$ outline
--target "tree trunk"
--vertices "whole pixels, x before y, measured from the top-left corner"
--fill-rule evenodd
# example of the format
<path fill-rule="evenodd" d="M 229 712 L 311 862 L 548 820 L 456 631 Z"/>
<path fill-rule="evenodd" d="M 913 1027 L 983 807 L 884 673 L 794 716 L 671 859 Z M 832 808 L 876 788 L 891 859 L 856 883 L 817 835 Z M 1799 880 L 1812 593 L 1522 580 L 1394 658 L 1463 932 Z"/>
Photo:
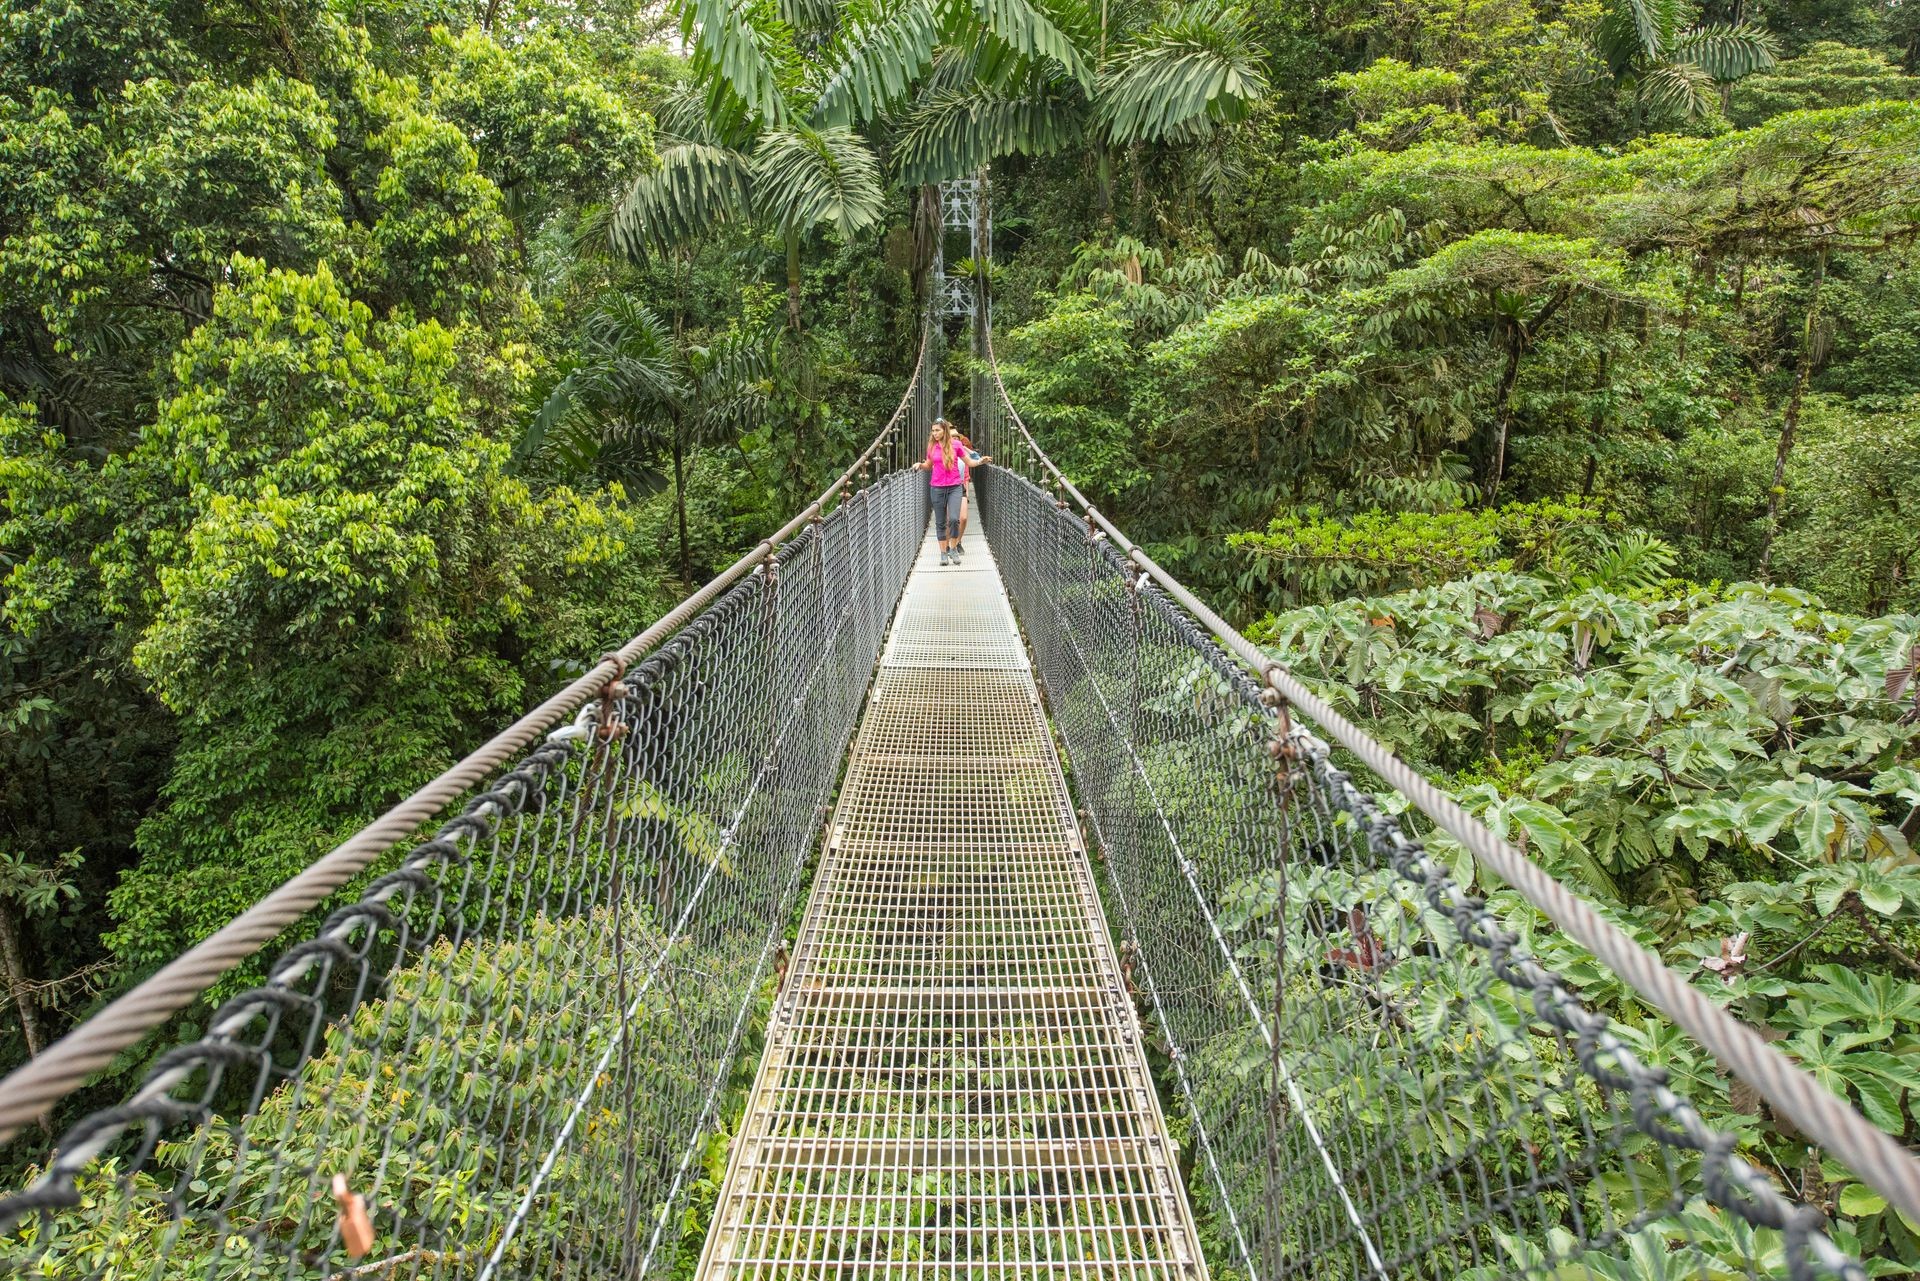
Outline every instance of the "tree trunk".
<path fill-rule="evenodd" d="M 1777 535 L 1786 468 L 1795 442 L 1799 418 L 1812 369 L 1814 348 L 1813 338 L 1828 257 L 1827 249 L 1823 248 L 1818 257 L 1812 290 L 1805 316 L 1795 381 L 1785 409 L 1768 498 L 1766 525 L 1759 567 L 1761 581 L 1770 581 L 1770 561 L 1772 548 Z"/>
<path fill-rule="evenodd" d="M 675 501 L 680 557 L 680 568 L 683 581 L 692 583 L 686 503 L 684 464 L 685 448 L 681 424 L 677 416 L 674 423 L 672 448 L 674 472 Z"/>
<path fill-rule="evenodd" d="M 1686 360 L 1690 330 L 1693 316 L 1693 305 L 1696 286 L 1696 270 L 1690 266 L 1684 292 L 1677 347 L 1677 358 L 1682 364 Z"/>
<path fill-rule="evenodd" d="M 1132 197 L 1131 217 L 1136 235 L 1144 237 L 1148 231 L 1147 196 L 1140 144 L 1136 143 L 1129 147 L 1128 158 L 1131 171 Z"/>
<path fill-rule="evenodd" d="M 914 298 L 917 306 L 924 307 L 928 301 L 928 278 L 935 255 L 943 235 L 942 216 L 936 186 L 926 183 L 918 191 L 911 223 L 913 239 L 911 273 Z"/>
<path fill-rule="evenodd" d="M 1506 449 L 1513 417 L 1512 399 L 1523 353 L 1539 330 L 1572 295 L 1571 287 L 1562 285 L 1529 320 L 1510 319 L 1508 356 L 1499 386 L 1495 450 L 1486 499 L 1487 506 L 1495 505 L 1503 479 Z"/>
<path fill-rule="evenodd" d="M 1604 419 L 1603 407 L 1600 397 L 1604 396 L 1610 387 L 1611 330 L 1617 318 L 1618 303 L 1610 299 L 1602 329 L 1602 345 L 1599 354 L 1594 388 L 1595 402 L 1589 421 L 1589 451 L 1586 461 L 1581 493 L 1582 498 L 1591 496 L 1596 478 L 1598 460 L 1596 447 L 1592 442 L 1597 441 L 1601 433 Z"/>
<path fill-rule="evenodd" d="M 1486 494 L 1486 505 L 1490 507 L 1496 504 L 1503 479 L 1506 449 L 1512 418 L 1512 394 L 1515 386 L 1525 343 L 1525 332 L 1518 321 L 1509 321 L 1507 359 L 1501 376 L 1497 397 L 1496 442 Z"/>
<path fill-rule="evenodd" d="M 8 992 L 14 1003 L 29 1057 L 37 1057 L 45 1045 L 31 989 L 32 978 L 26 966 L 18 932 L 18 926 L 11 903 L 0 899 L 0 965 L 4 965 L 4 976 Z"/>
<path fill-rule="evenodd" d="M 1112 208 L 1112 164 L 1110 155 L 1104 144 L 1096 144 L 1095 151 L 1096 175 L 1095 213 L 1102 226 L 1111 227 L 1113 221 Z"/>
<path fill-rule="evenodd" d="M 789 325 L 796 333 L 801 327 L 801 295 L 800 238 L 798 230 L 786 233 L 786 248 Z"/>

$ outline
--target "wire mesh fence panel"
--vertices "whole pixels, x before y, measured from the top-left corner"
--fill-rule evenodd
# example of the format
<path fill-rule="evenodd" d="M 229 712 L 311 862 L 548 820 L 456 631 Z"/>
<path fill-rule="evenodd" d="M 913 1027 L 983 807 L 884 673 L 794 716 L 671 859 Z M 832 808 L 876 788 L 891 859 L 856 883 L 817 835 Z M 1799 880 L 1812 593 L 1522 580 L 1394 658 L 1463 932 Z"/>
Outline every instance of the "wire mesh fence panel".
<path fill-rule="evenodd" d="M 1077 796 L 1106 859 L 1105 885 L 1132 989 L 1182 1105 L 1194 1162 L 1193 1189 L 1218 1274 L 1266 1278 L 1643 1278 L 1866 1275 L 1824 1235 L 1820 1213 L 1785 1200 L 1771 1180 L 1734 1155 L 1734 1138 L 1711 1131 L 1655 1064 L 1660 1049 L 1644 1032 L 1608 1025 L 1528 953 L 1527 923 L 1499 921 L 1337 765 L 1331 749 L 1080 511 L 1027 478 L 1048 475 L 1002 407 L 995 429 L 1005 464 L 985 475 L 980 505 L 1069 761 Z"/>
<path fill-rule="evenodd" d="M 23 1275 L 145 1277 L 648 1277 L 669 1275 L 698 1240 L 682 1241 L 727 1097 L 743 1089 L 742 1058 L 759 1032 L 767 992 L 891 611 L 916 553 L 926 518 L 925 485 L 914 472 L 891 472 L 814 519 L 442 825 L 272 966 L 266 985 L 235 997 L 210 1018 L 210 1036 L 166 1053 L 130 1103 L 86 1119 L 62 1138 L 47 1176 L 5 1204 L 0 1263 Z"/>

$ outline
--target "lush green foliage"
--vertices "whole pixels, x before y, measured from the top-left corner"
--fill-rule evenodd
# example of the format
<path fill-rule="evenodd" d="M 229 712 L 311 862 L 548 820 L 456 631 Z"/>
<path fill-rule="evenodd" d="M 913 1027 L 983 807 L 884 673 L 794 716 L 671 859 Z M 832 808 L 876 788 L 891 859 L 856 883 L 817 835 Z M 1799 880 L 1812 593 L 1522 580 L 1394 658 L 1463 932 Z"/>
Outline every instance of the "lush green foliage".
<path fill-rule="evenodd" d="M 904 265 L 819 241 L 716 237 L 659 261 L 625 261 L 607 244 L 608 201 L 662 163 L 653 117 L 677 101 L 690 67 L 660 46 L 661 19 L 626 3 L 298 4 L 289 9 L 0 2 L 0 726 L 0 1001 L 0 1065 L 36 1052 L 74 1017 L 198 939 L 536 702 L 578 664 L 637 631 L 697 579 L 758 539 L 897 395 L 895 366 L 917 335 L 898 319 L 911 284 Z M 663 400 L 610 396 L 616 298 L 660 344 Z M 772 378 L 778 294 L 761 281 L 797 267 L 817 324 L 781 352 L 806 378 Z M 109 1097 L 151 1045 L 71 1106 Z M 801 212 L 847 231 L 865 223 L 814 204 Z M 864 219 L 893 206 L 869 172 Z"/>
<path fill-rule="evenodd" d="M 992 167 L 1000 357 L 1026 417 L 1100 505 L 1342 704 L 1797 1054 L 1880 1124 L 1913 1140 L 1920 894 L 1914 870 L 1920 451 L 1920 5 L 1794 0 L 1766 6 L 1669 0 L 1239 0 L 856 0 L 842 5 L 682 0 L 665 15 L 621 0 L 167 5 L 153 0 L 0 0 L 0 956 L 12 1017 L 0 1024 L 0 1060 L 14 1061 L 418 783 L 744 544 L 870 430 L 909 366 L 939 215 L 925 183 Z M 1795 1191 L 1834 1209 L 1886 1258 L 1920 1261 L 1917 1234 L 1776 1123 L 1498 886 L 1482 886 L 1542 955 L 1575 976 Z M 1628 1251 L 1656 1273 L 1664 1227 Z"/>
<path fill-rule="evenodd" d="M 1027 421 L 1098 505 L 1328 696 L 1769 1035 L 1892 1132 L 1920 1141 L 1909 1056 L 1920 1040 L 1920 910 L 1911 844 L 1920 831 L 1914 492 L 1920 385 L 1912 247 L 1920 233 L 1920 50 L 1907 17 L 1869 5 L 1413 3 L 1252 8 L 1268 89 L 1249 116 L 1201 148 L 1130 151 L 1112 187 L 1057 160 L 1003 167 L 995 234 L 1019 248 L 997 271 L 1002 369 Z M 1436 836 L 1458 873 L 1678 1077 L 1783 1185 L 1833 1211 L 1843 1233 L 1892 1271 L 1920 1263 L 1920 1233 L 1754 1101 L 1516 898 Z M 1703 1206 L 1583 1265 L 1598 1275 L 1661 1275 L 1677 1239 L 1733 1240 Z M 1357 1060 L 1314 1088 L 1364 1092 Z M 1415 987 L 1435 977 L 1409 962 L 1393 981 Z M 1511 1240 L 1507 1259 L 1536 1258 L 1543 1242 Z M 1329 901 L 1395 901 L 1348 885 Z"/>
<path fill-rule="evenodd" d="M 1618 923 L 1750 1019 L 1780 1036 L 1787 1050 L 1881 1126 L 1910 1141 L 1920 1136 L 1920 1079 L 1907 1058 L 1920 1039 L 1920 871 L 1910 845 L 1920 833 L 1920 704 L 1916 690 L 1920 619 L 1906 614 L 1867 619 L 1830 612 L 1804 591 L 1748 584 L 1726 589 L 1611 581 L 1603 554 L 1594 565 L 1551 578 L 1494 571 L 1395 595 L 1290 611 L 1263 623 L 1258 635 L 1341 708 L 1444 781 L 1469 809 L 1547 868 L 1583 888 Z M 1610 1013 L 1676 1059 L 1709 1115 L 1774 1170 L 1799 1171 L 1792 1190 L 1832 1201 L 1870 1246 L 1907 1261 L 1920 1257 L 1920 1236 L 1838 1167 L 1823 1168 L 1798 1132 L 1758 1110 L 1669 1034 L 1617 980 L 1600 972 L 1442 833 L 1428 844 Z"/>
<path fill-rule="evenodd" d="M 625 1169 L 656 1197 L 664 1195 L 685 1154 L 669 1121 L 699 1104 L 713 1084 L 700 1065 L 682 1058 L 685 1027 L 730 1022 L 757 958 L 757 939 L 698 955 L 709 982 L 678 996 L 661 989 L 637 1007 L 634 1019 L 592 1018 L 577 998 L 583 983 L 609 991 L 616 982 L 611 918 L 604 911 L 588 917 L 530 919 L 521 935 L 506 941 L 437 944 L 391 978 L 391 992 L 327 1031 L 324 1045 L 295 1079 L 275 1088 L 245 1120 L 215 1119 L 193 1138 L 161 1143 L 154 1164 L 121 1184 L 116 1163 L 104 1163 L 84 1177 L 82 1207 L 0 1238 L 0 1256 L 32 1257 L 35 1276 L 57 1279 L 152 1271 L 171 1277 L 258 1275 L 259 1261 L 230 1244 L 237 1235 L 273 1242 L 275 1256 L 296 1260 L 294 1276 L 325 1278 L 352 1264 L 337 1238 L 325 1177 L 344 1173 L 369 1194 L 378 1257 L 446 1266 L 477 1267 L 523 1199 L 522 1172 L 548 1154 L 551 1137 L 570 1119 L 588 1069 L 625 1026 L 645 1089 L 595 1096 L 503 1260 L 531 1268 L 565 1256 L 604 1257 L 612 1248 L 607 1225 L 637 1221 L 642 1248 L 661 1208 L 628 1221 L 616 1170 Z M 654 955 L 666 941 L 658 929 L 630 918 L 619 925 L 629 954 Z M 438 1053 L 420 1054 L 412 1037 L 419 1028 L 433 1028 Z M 527 1017 L 502 1019 L 498 1000 L 508 994 Z"/>

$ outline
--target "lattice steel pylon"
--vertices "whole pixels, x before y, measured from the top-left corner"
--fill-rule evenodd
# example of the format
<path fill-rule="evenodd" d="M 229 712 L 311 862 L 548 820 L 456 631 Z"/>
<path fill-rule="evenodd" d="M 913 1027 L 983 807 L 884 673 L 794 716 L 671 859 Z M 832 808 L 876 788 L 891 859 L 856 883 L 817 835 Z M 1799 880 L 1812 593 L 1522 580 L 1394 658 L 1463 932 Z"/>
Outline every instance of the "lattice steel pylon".
<path fill-rule="evenodd" d="M 985 215 L 985 172 L 981 176 L 947 182 L 940 186 L 941 233 L 936 242 L 932 276 L 934 311 L 938 318 L 960 318 L 975 322 L 981 310 L 977 271 L 963 276 L 948 276 L 945 271 L 947 238 L 957 233 L 964 238 L 967 253 L 976 263 L 985 261 L 991 252 L 991 234 Z"/>
<path fill-rule="evenodd" d="M 739 1128 L 698 1276 L 704 1281 L 828 1277 L 1030 1278 L 1048 1276 L 1187 1279 L 1207 1276 L 1170 1140 L 1143 1054 L 1139 1027 L 1096 894 L 1087 855 L 1020 637 L 990 552 L 977 532 L 962 568 L 940 568 L 929 539 L 902 599 L 854 750 L 745 1118 Z"/>
<path fill-rule="evenodd" d="M 946 321 L 958 319 L 966 324 L 968 345 L 973 357 L 968 422 L 962 425 L 976 448 L 990 453 L 993 447 L 991 417 L 974 411 L 987 401 L 982 375 L 991 310 L 988 271 L 993 249 L 988 171 L 984 166 L 976 176 L 947 182 L 939 187 L 940 231 L 936 238 L 932 271 L 931 306 L 933 322 L 944 327 Z M 946 275 L 946 251 L 949 238 L 964 242 L 972 269 L 962 276 Z"/>

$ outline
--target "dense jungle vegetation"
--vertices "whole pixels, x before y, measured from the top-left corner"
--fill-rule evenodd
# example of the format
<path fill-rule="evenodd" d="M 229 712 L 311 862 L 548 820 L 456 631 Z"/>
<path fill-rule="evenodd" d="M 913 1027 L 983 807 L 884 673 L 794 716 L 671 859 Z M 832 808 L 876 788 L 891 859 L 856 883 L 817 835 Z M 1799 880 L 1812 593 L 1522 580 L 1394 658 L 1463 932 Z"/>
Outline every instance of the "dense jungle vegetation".
<path fill-rule="evenodd" d="M 911 366 L 932 243 L 926 185 L 992 163 L 997 347 L 1014 398 L 1072 476 L 1151 551 L 1343 705 L 1896 1134 L 1920 1138 L 1920 412 L 1920 7 L 1904 0 L 851 0 L 684 0 L 669 11 L 609 0 L 0 0 L 0 1066 L 18 1062 L 367 821 L 768 531 L 884 418 Z M 1649 1039 L 1784 1186 L 1833 1210 L 1862 1248 L 1920 1267 L 1920 1224 L 1908 1225 L 1682 1047 Z M 71 1105 L 117 1096 L 148 1045 Z M 1594 992 L 1628 1027 L 1653 1026 L 1626 992 Z"/>

